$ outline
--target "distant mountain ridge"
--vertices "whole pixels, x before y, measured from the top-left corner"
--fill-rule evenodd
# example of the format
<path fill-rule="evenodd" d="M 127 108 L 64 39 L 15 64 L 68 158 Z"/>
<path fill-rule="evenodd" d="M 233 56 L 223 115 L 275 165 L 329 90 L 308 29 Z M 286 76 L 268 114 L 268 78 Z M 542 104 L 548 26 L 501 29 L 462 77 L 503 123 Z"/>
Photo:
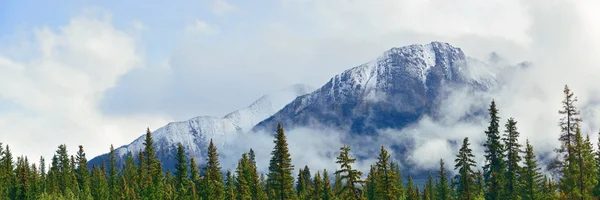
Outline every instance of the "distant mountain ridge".
<path fill-rule="evenodd" d="M 192 118 L 186 121 L 172 122 L 163 127 L 156 129 L 152 134 L 156 148 L 158 158 L 162 161 L 164 166 L 172 166 L 177 144 L 181 143 L 186 150 L 188 155 L 196 158 L 201 162 L 211 138 L 224 137 L 231 134 L 247 132 L 254 126 L 261 121 L 267 118 L 282 108 L 283 106 L 297 97 L 310 92 L 315 89 L 307 85 L 298 84 L 264 95 L 247 107 L 230 113 L 223 117 L 201 116 Z M 115 149 L 118 159 L 118 163 L 122 162 L 126 155 L 130 152 L 135 156 L 138 152 L 144 148 L 144 142 L 145 136 L 142 135 L 131 143 Z M 90 160 L 89 165 L 100 164 L 103 158 L 108 160 L 108 154 L 104 154 Z"/>

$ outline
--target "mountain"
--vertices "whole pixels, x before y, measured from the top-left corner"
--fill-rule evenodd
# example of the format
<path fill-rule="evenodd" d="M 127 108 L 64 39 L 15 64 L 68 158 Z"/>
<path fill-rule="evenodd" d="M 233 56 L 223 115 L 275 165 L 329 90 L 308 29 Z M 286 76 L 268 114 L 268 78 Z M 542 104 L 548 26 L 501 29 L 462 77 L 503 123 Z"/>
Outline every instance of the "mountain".
<path fill-rule="evenodd" d="M 163 127 L 156 129 L 152 134 L 158 158 L 162 161 L 163 166 L 172 166 L 175 160 L 176 147 L 178 143 L 182 144 L 186 150 L 187 154 L 196 158 L 199 162 L 203 162 L 205 151 L 211 138 L 222 137 L 226 137 L 231 134 L 248 132 L 254 126 L 275 113 L 297 97 L 308 93 L 315 90 L 308 85 L 297 84 L 290 87 L 264 95 L 247 107 L 230 113 L 223 117 L 201 116 L 192 118 L 186 121 L 172 122 Z M 115 149 L 118 159 L 118 163 L 121 163 L 129 151 L 136 157 L 138 152 L 144 148 L 144 144 L 145 135 L 142 135 L 131 143 Z M 101 164 L 102 159 L 108 160 L 108 154 L 104 154 L 94 158 L 89 162 L 90 166 L 97 164 Z"/>
<path fill-rule="evenodd" d="M 398 129 L 417 121 L 423 115 L 437 116 L 436 109 L 444 98 L 452 91 L 458 88 L 467 89 L 474 92 L 491 90 L 500 83 L 500 78 L 497 76 L 499 69 L 476 59 L 465 56 L 462 50 L 447 43 L 434 42 L 423 45 L 413 45 L 397 48 L 392 48 L 376 59 L 345 71 L 331 78 L 325 85 L 313 92 L 297 98 L 278 112 L 253 128 L 254 131 L 272 131 L 280 121 L 287 129 L 298 127 L 325 127 L 332 128 L 357 135 L 376 135 L 378 130 L 389 128 Z"/>

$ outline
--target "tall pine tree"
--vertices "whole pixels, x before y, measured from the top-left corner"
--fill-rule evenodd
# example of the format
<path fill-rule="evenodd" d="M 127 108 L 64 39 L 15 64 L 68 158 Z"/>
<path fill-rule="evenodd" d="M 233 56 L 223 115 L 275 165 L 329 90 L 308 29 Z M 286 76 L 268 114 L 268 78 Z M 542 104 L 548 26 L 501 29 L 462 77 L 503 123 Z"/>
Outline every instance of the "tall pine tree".
<path fill-rule="evenodd" d="M 398 178 L 395 172 L 391 168 L 389 158 L 390 160 L 390 156 L 384 146 L 382 146 L 380 152 L 376 165 L 376 169 L 377 173 L 375 175 L 375 179 L 377 184 L 376 191 L 375 190 L 377 199 L 382 199 L 390 200 L 397 199 L 397 194 L 396 181 Z"/>
<path fill-rule="evenodd" d="M 456 164 L 455 166 L 455 170 L 458 170 L 458 185 L 457 192 L 460 199 L 469 200 L 473 199 L 474 188 L 475 178 L 475 173 L 472 169 L 476 167 L 476 164 L 474 160 L 474 156 L 471 149 L 469 148 L 470 142 L 469 144 L 468 138 L 465 138 L 457 156 L 455 160 Z"/>
<path fill-rule="evenodd" d="M 536 157 L 533 151 L 533 148 L 528 140 L 526 140 L 526 145 L 524 159 L 524 165 L 521 169 L 520 176 L 520 186 L 519 195 L 522 200 L 535 200 L 543 198 L 541 184 L 542 186 L 542 175 L 538 166 Z"/>
<path fill-rule="evenodd" d="M 351 147 L 345 145 L 340 148 L 340 153 L 337 159 L 336 163 L 340 164 L 340 169 L 335 172 L 336 175 L 340 175 L 341 180 L 345 182 L 342 187 L 339 195 L 340 198 L 356 200 L 361 199 L 363 191 L 362 187 L 359 187 L 360 184 L 364 183 L 364 181 L 360 179 L 362 172 L 352 168 L 352 164 L 356 161 L 356 158 L 351 158 L 350 153 Z"/>
<path fill-rule="evenodd" d="M 451 198 L 450 189 L 451 191 L 449 184 L 448 173 L 445 168 L 445 164 L 443 160 L 444 159 L 440 159 L 440 166 L 438 172 L 437 170 L 438 178 L 438 182 L 436 186 L 436 193 L 437 199 L 442 200 L 450 200 Z"/>
<path fill-rule="evenodd" d="M 506 147 L 506 162 L 507 168 L 505 177 L 506 181 L 505 188 L 504 186 L 505 199 L 510 200 L 517 200 L 519 197 L 519 182 L 518 184 L 520 168 L 519 163 L 521 162 L 521 158 L 520 154 L 522 151 L 521 146 L 518 142 L 518 138 L 520 134 L 517 129 L 517 122 L 511 117 L 507 122 L 504 137 L 503 139 Z"/>
<path fill-rule="evenodd" d="M 277 199 L 281 200 L 288 199 L 294 199 L 296 195 L 295 196 L 294 189 L 294 178 L 292 174 L 294 167 L 291 162 L 291 155 L 290 155 L 286 138 L 282 124 L 278 124 L 276 137 L 274 141 L 275 146 L 271 154 L 272 155 L 269 166 L 268 181 L 269 186 L 267 186 L 273 190 L 273 196 L 269 197 L 269 199 Z"/>
<path fill-rule="evenodd" d="M 505 165 L 503 160 L 504 148 L 501 142 L 499 127 L 500 119 L 495 101 L 492 101 L 488 110 L 489 111 L 490 121 L 488 128 L 485 132 L 487 139 L 484 145 L 485 151 L 485 157 L 486 161 L 483 167 L 484 171 L 484 178 L 486 189 L 485 196 L 486 200 L 504 200 L 501 193 L 503 190 L 504 183 Z"/>

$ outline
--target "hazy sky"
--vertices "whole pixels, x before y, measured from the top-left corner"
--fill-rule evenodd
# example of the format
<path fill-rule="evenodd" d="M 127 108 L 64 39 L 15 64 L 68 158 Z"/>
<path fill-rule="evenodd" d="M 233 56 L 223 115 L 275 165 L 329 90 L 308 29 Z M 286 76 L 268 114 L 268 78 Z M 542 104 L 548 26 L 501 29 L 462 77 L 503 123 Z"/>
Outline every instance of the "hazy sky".
<path fill-rule="evenodd" d="M 11 145 L 17 155 L 24 154 L 31 157 L 50 156 L 59 144 L 66 143 L 72 153 L 80 143 L 85 146 L 90 157 L 106 152 L 111 144 L 118 146 L 128 143 L 144 133 L 146 127 L 156 129 L 171 121 L 178 121 L 201 115 L 220 116 L 249 104 L 263 94 L 298 82 L 319 87 L 332 76 L 344 70 L 371 60 L 392 47 L 435 41 L 448 42 L 463 49 L 467 55 L 483 59 L 493 50 L 514 63 L 526 60 L 535 62 L 537 68 L 520 81 L 512 84 L 513 91 L 504 91 L 494 97 L 511 103 L 499 107 L 519 117 L 530 137 L 551 130 L 533 127 L 553 127 L 557 117 L 553 115 L 559 107 L 561 86 L 569 82 L 585 103 L 599 96 L 600 56 L 600 2 L 593 0 L 460 0 L 456 1 L 436 0 L 272 0 L 250 1 L 216 0 L 171 1 L 60 1 L 0 0 L 0 142 Z M 547 96 L 531 96 L 533 90 Z"/>

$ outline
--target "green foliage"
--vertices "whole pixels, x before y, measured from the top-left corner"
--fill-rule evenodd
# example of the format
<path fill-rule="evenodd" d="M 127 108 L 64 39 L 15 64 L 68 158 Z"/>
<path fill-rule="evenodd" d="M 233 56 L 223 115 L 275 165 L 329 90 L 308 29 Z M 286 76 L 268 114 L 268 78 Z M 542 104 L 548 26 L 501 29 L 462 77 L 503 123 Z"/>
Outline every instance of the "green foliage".
<path fill-rule="evenodd" d="M 340 169 L 335 172 L 336 175 L 341 175 L 341 180 L 345 182 L 342 187 L 340 193 L 338 193 L 338 197 L 345 199 L 352 199 L 357 200 L 362 198 L 363 192 L 363 188 L 357 186 L 365 182 L 360 179 L 362 172 L 352 168 L 352 164 L 356 161 L 356 158 L 352 158 L 349 153 L 351 149 L 349 146 L 345 145 L 340 148 L 340 153 L 337 159 L 336 163 L 340 164 Z"/>
<path fill-rule="evenodd" d="M 296 196 L 293 185 L 294 185 L 294 178 L 292 174 L 294 167 L 291 162 L 291 156 L 289 152 L 288 146 L 284 130 L 281 124 L 278 124 L 276 137 L 274 141 L 275 146 L 271 154 L 272 155 L 269 166 L 268 181 L 269 186 L 267 187 L 274 192 L 269 197 L 269 199 L 278 199 L 282 200 L 287 199 L 294 199 Z"/>
<path fill-rule="evenodd" d="M 336 198 L 330 180 L 329 174 L 325 168 L 323 171 L 323 188 L 321 196 L 322 200 L 331 200 Z M 340 176 L 335 176 L 338 177 Z M 341 181 L 340 184 L 341 186 Z"/>
<path fill-rule="evenodd" d="M 122 195 L 120 195 L 118 179 L 119 173 L 117 169 L 116 153 L 115 152 L 113 145 L 111 144 L 109 155 L 109 160 L 108 179 L 109 191 L 110 195 L 109 199 L 113 200 L 117 199 Z"/>
<path fill-rule="evenodd" d="M 450 200 L 451 198 L 451 193 L 450 195 L 451 189 L 449 183 L 448 174 L 445 168 L 445 165 L 443 159 L 440 159 L 440 166 L 438 172 L 437 170 L 438 181 L 436 185 L 436 195 L 437 199 L 442 200 Z"/>
<path fill-rule="evenodd" d="M 512 117 L 507 121 L 505 133 L 503 138 L 505 145 L 506 159 L 505 161 L 507 168 L 505 176 L 504 197 L 508 200 L 518 200 L 519 183 L 518 182 L 520 174 L 519 175 L 520 169 L 519 163 L 521 162 L 521 158 L 520 153 L 522 153 L 521 146 L 518 142 L 518 138 L 520 134 L 517 130 L 517 123 Z"/>
<path fill-rule="evenodd" d="M 235 190 L 235 184 L 234 178 L 232 175 L 231 171 L 228 170 L 226 175 L 225 186 L 225 200 L 234 200 L 236 199 Z"/>
<path fill-rule="evenodd" d="M 398 179 L 396 172 L 392 168 L 389 160 L 390 156 L 384 146 L 382 146 L 380 152 L 376 166 L 375 185 L 376 185 L 375 190 L 375 195 L 377 199 L 393 200 L 398 198 L 397 193 L 396 183 Z"/>
<path fill-rule="evenodd" d="M 90 188 L 91 184 L 91 179 L 90 181 L 91 176 L 90 171 L 88 167 L 86 155 L 85 153 L 82 145 L 79 145 L 79 149 L 76 156 L 77 169 L 76 170 L 76 176 L 78 184 L 80 191 L 80 196 L 85 197 L 89 197 L 91 194 Z"/>
<path fill-rule="evenodd" d="M 504 146 L 501 142 L 499 127 L 500 127 L 500 118 L 498 115 L 498 110 L 495 101 L 492 101 L 488 110 L 489 111 L 490 121 L 488 128 L 485 132 L 487 139 L 484 145 L 486 163 L 483 167 L 484 171 L 484 179 L 486 188 L 485 197 L 488 200 L 505 200 L 501 193 L 505 184 L 504 178 L 505 164 L 503 159 L 504 155 Z"/>
<path fill-rule="evenodd" d="M 177 147 L 176 161 L 175 168 L 175 176 L 173 185 L 175 186 L 175 193 L 178 198 L 183 199 L 189 199 L 192 195 L 190 189 L 191 180 L 189 180 L 187 160 L 183 146 L 180 142 Z"/>
<path fill-rule="evenodd" d="M 409 174 L 408 176 L 406 188 L 405 189 L 407 192 L 406 196 L 406 200 L 419 200 L 418 197 L 417 191 L 415 190 L 415 186 L 413 182 L 412 176 Z"/>
<path fill-rule="evenodd" d="M 96 166 L 94 166 L 92 170 L 91 185 L 91 194 L 94 199 L 99 200 L 105 200 L 109 198 L 109 188 L 107 180 L 105 174 L 101 169 Z"/>
<path fill-rule="evenodd" d="M 476 166 L 474 159 L 474 154 L 473 156 L 472 151 L 469 147 L 470 143 L 469 144 L 468 138 L 465 138 L 457 156 L 455 160 L 456 165 L 455 166 L 455 170 L 459 169 L 458 170 L 458 182 L 457 193 L 460 199 L 470 200 L 474 199 L 475 189 L 475 181 L 476 177 L 473 170 Z"/>
<path fill-rule="evenodd" d="M 520 186 L 519 195 L 522 200 L 534 200 L 543 198 L 542 187 L 542 176 L 540 172 L 541 169 L 538 166 L 537 162 L 536 157 L 533 151 L 533 147 L 532 147 L 527 139 L 526 144 L 524 159 L 524 165 L 521 169 L 520 175 Z"/>
<path fill-rule="evenodd" d="M 250 200 L 252 199 L 250 186 L 248 180 L 246 176 L 248 169 L 248 164 L 249 164 L 247 155 L 248 154 L 244 153 L 238 163 L 238 166 L 236 172 L 236 191 L 237 189 L 236 198 L 238 200 Z"/>

